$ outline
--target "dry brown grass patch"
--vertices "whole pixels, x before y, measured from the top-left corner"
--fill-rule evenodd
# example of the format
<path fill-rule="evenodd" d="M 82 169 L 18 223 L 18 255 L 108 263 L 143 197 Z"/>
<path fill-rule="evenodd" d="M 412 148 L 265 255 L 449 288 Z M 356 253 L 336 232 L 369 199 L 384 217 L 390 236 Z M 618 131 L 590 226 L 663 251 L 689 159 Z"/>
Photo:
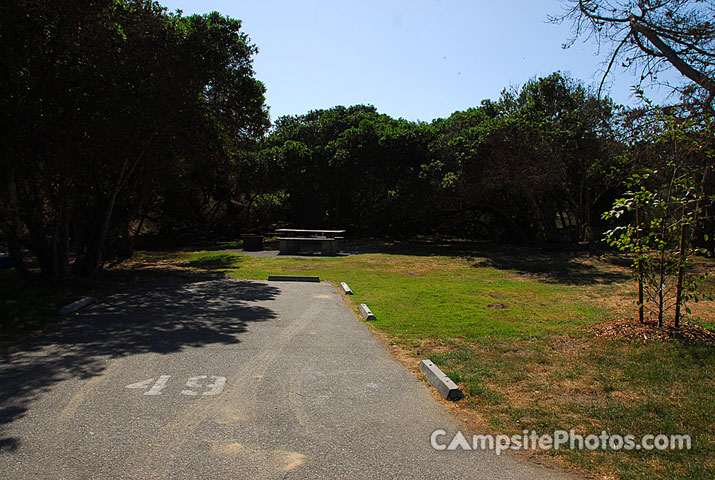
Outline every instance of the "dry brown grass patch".
<path fill-rule="evenodd" d="M 715 345 L 715 332 L 693 323 L 683 323 L 677 330 L 673 325 L 667 324 L 659 328 L 656 322 L 647 322 L 642 324 L 636 319 L 631 317 L 612 320 L 595 325 L 590 328 L 595 336 L 608 339 L 625 340 L 644 344 L 650 342 L 657 341 L 680 340 L 688 344 Z"/>

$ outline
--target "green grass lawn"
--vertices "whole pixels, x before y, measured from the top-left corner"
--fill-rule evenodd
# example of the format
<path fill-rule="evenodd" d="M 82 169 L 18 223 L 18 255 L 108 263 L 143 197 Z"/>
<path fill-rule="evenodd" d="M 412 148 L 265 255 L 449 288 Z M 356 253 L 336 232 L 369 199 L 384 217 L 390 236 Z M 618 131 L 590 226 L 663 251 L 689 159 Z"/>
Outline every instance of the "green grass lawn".
<path fill-rule="evenodd" d="M 490 267 L 473 267 L 474 261 L 461 258 L 374 254 L 344 257 L 320 258 L 258 258 L 218 252 L 206 252 L 186 255 L 186 264 L 192 267 L 226 271 L 236 278 L 265 279 L 270 275 L 314 275 L 338 285 L 342 281 L 347 282 L 354 292 L 355 303 L 367 303 L 378 319 L 372 324 L 385 333 L 401 339 L 424 339 L 443 340 L 459 338 L 467 341 L 484 342 L 494 338 L 524 338 L 562 333 L 576 333 L 581 325 L 603 320 L 603 311 L 582 301 L 580 295 L 581 288 L 550 282 L 527 281 L 512 272 Z"/>
<path fill-rule="evenodd" d="M 615 306 L 631 305 L 632 289 L 626 270 L 594 259 L 577 259 L 578 282 L 567 275 L 545 276 L 475 258 L 374 254 L 336 258 L 253 258 L 222 252 L 185 254 L 183 264 L 200 269 L 216 269 L 228 272 L 235 278 L 266 279 L 269 274 L 316 275 L 335 284 L 345 280 L 355 292 L 352 304 L 367 303 L 378 319 L 370 324 L 416 358 L 430 358 L 461 385 L 466 394 L 461 407 L 478 413 L 494 432 L 513 434 L 528 429 L 542 434 L 574 429 L 584 435 L 605 430 L 614 434 L 691 434 L 694 443 L 691 451 L 654 452 L 592 452 L 564 450 L 546 453 L 557 460 L 605 478 L 642 479 L 711 479 L 715 474 L 715 429 L 711 420 L 715 405 L 715 348 L 704 346 L 689 346 L 676 342 L 654 342 L 642 344 L 596 338 L 587 326 L 617 315 L 633 315 L 633 311 L 619 312 Z M 573 265 L 549 265 L 567 272 Z"/>

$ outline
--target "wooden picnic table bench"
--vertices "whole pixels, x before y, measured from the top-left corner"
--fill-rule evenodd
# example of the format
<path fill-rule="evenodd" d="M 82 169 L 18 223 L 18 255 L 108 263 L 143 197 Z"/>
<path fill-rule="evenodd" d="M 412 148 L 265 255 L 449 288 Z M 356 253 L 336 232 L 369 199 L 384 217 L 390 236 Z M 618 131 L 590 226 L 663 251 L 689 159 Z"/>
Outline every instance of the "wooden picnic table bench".
<path fill-rule="evenodd" d="M 299 252 L 301 244 L 320 243 L 321 251 L 321 255 L 333 255 L 339 252 L 339 240 L 345 237 L 337 236 L 345 233 L 345 230 L 321 230 L 299 229 L 288 229 L 282 228 L 275 230 L 276 234 L 282 234 L 287 236 L 278 237 L 279 243 L 279 254 L 295 254 Z"/>

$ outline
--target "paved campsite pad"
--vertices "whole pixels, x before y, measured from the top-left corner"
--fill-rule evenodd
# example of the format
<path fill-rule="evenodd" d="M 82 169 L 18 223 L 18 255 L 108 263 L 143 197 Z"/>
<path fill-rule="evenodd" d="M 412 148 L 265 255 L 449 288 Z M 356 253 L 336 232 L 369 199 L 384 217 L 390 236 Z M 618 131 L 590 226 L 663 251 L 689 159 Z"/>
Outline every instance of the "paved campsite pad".
<path fill-rule="evenodd" d="M 338 291 L 328 284 L 280 283 L 228 280 L 202 281 L 163 279 L 111 298 L 55 330 L 23 344 L 16 351 L 4 354 L 0 366 L 0 478 L 211 478 L 572 478 L 565 474 L 491 452 L 437 452 L 428 445 L 431 432 L 439 427 L 453 433 L 458 428 L 453 418 L 431 395 L 427 386 L 395 360 L 345 304 Z"/>

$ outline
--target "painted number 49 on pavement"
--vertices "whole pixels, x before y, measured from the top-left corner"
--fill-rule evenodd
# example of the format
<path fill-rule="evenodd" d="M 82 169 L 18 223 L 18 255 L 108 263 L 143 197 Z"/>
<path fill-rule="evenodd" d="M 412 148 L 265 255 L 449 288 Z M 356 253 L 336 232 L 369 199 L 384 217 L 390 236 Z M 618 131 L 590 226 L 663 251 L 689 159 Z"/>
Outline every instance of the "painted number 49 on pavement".
<path fill-rule="evenodd" d="M 218 376 L 213 376 L 202 375 L 190 377 L 185 384 L 185 389 L 180 393 L 187 396 L 203 396 L 218 395 L 223 391 L 226 381 L 226 377 Z M 153 396 L 160 395 L 162 391 L 167 385 L 171 377 L 170 375 L 162 375 L 157 378 L 152 378 L 127 385 L 125 388 L 134 389 L 145 389 L 144 395 Z"/>

